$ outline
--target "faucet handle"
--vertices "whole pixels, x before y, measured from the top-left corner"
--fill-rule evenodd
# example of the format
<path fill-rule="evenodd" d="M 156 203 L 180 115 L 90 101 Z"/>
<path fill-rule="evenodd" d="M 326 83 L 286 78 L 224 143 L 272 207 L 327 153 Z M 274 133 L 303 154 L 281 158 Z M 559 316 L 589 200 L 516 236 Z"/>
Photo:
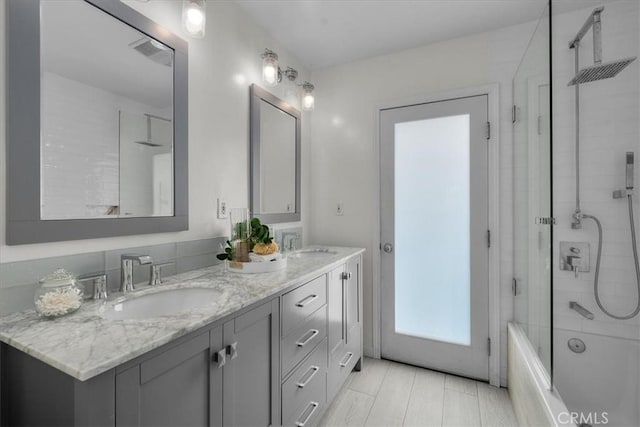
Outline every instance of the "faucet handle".
<path fill-rule="evenodd" d="M 137 254 L 122 254 L 121 256 L 121 260 L 132 260 L 137 261 L 140 265 L 150 264 L 153 262 L 152 257 L 149 255 Z"/>
<path fill-rule="evenodd" d="M 93 299 L 96 300 L 105 299 L 108 297 L 107 282 L 107 274 L 100 274 L 96 275 L 91 275 L 81 276 L 77 279 L 81 283 L 92 281 L 91 282 L 93 285 Z"/>
<path fill-rule="evenodd" d="M 165 262 L 167 263 L 153 264 L 149 267 L 151 271 L 149 283 L 150 286 L 154 286 L 162 284 L 162 269 L 167 266 L 175 264 L 172 262 Z"/>

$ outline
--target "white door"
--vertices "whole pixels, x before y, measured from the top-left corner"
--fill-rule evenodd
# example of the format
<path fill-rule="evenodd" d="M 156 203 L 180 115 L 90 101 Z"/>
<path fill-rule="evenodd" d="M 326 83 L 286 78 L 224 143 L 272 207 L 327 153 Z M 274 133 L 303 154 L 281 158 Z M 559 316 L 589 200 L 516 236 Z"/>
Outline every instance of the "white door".
<path fill-rule="evenodd" d="M 381 275 L 381 357 L 484 380 L 488 379 L 489 354 L 488 301 L 488 164 L 488 95 L 481 95 L 384 110 L 380 111 L 381 171 L 381 235 L 382 240 Z"/>

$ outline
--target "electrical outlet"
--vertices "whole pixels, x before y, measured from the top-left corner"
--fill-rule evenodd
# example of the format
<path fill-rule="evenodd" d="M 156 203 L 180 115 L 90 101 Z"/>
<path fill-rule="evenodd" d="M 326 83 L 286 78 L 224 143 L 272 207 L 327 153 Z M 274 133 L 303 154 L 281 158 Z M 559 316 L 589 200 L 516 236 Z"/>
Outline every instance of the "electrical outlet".
<path fill-rule="evenodd" d="M 338 202 L 336 206 L 336 209 L 335 214 L 338 216 L 343 216 L 344 212 L 344 205 L 342 202 Z"/>
<path fill-rule="evenodd" d="M 224 199 L 218 198 L 217 201 L 217 218 L 220 219 L 224 219 L 228 218 L 228 210 L 227 201 Z"/>

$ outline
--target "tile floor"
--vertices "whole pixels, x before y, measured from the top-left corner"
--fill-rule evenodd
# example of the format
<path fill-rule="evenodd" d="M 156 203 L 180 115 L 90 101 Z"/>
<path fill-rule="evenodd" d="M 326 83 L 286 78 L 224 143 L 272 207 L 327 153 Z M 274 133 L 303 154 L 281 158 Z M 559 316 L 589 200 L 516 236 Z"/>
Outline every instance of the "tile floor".
<path fill-rule="evenodd" d="M 363 371 L 352 373 L 320 423 L 320 427 L 335 426 L 430 426 L 465 427 L 470 426 L 517 427 L 517 423 L 507 391 L 490 386 L 488 384 L 394 362 L 365 358 Z"/>

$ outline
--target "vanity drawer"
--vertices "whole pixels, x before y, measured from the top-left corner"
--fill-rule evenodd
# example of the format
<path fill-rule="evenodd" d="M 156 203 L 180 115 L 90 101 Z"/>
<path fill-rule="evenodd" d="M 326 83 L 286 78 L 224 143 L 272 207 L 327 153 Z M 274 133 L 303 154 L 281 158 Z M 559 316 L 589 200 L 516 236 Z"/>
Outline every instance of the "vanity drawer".
<path fill-rule="evenodd" d="M 301 418 L 304 420 L 303 414 L 308 406 L 315 406 L 310 403 L 315 402 L 320 405 L 324 405 L 326 398 L 327 339 L 325 338 L 316 348 L 307 359 L 303 362 L 299 366 L 282 385 L 282 412 L 283 420 L 290 420 L 292 425 Z M 316 408 L 314 412 L 318 412 L 321 408 Z M 309 407 L 309 412 L 313 409 Z"/>
<path fill-rule="evenodd" d="M 347 345 L 343 341 L 329 357 L 328 382 L 328 399 L 332 400 L 340 389 L 355 366 L 361 356 L 360 345 L 360 330 L 359 325 L 354 325 L 350 331 L 352 339 Z"/>
<path fill-rule="evenodd" d="M 283 295 L 282 300 L 282 336 L 286 336 L 291 331 L 304 322 L 305 319 L 313 313 L 320 307 L 326 304 L 326 275 L 323 275 L 306 284 Z"/>
<path fill-rule="evenodd" d="M 316 345 L 326 337 L 327 307 L 324 305 L 311 315 L 308 320 L 292 331 L 282 340 L 281 352 L 282 368 L 283 377 L 313 350 Z"/>

